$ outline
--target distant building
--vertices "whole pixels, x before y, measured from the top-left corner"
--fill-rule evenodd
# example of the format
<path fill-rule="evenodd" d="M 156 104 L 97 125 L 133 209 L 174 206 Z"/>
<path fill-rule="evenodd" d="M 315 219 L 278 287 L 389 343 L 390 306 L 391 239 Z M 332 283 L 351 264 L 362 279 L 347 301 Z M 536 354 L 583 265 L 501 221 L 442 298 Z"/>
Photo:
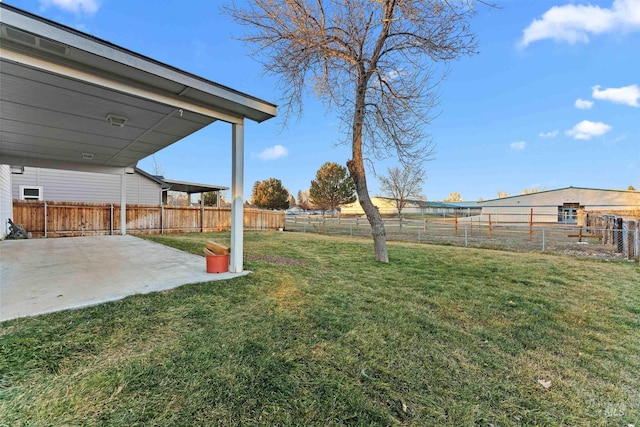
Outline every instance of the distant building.
<path fill-rule="evenodd" d="M 613 190 L 571 187 L 483 201 L 478 203 L 481 208 L 480 221 L 488 221 L 490 215 L 493 223 L 528 223 L 533 215 L 533 222 L 578 224 L 579 212 L 597 212 L 608 213 L 635 218 L 640 217 L 640 192 L 628 190 Z"/>
<path fill-rule="evenodd" d="M 457 212 L 462 216 L 476 215 L 480 214 L 480 208 L 477 202 L 436 202 L 420 200 L 408 200 L 402 212 L 403 214 L 442 215 L 452 216 Z M 392 198 L 380 197 L 373 197 L 372 201 L 382 215 L 397 215 L 396 200 Z M 344 215 L 363 215 L 364 212 L 358 200 L 355 202 L 341 207 L 341 213 Z"/>

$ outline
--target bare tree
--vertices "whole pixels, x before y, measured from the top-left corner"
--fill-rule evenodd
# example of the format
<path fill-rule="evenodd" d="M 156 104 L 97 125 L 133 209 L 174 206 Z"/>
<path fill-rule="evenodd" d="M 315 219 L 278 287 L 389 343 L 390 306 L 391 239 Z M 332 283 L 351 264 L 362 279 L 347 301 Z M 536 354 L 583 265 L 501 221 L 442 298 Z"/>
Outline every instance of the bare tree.
<path fill-rule="evenodd" d="M 157 160 L 155 155 L 152 155 L 152 175 L 159 176 L 163 176 L 164 174 L 164 170 Z"/>
<path fill-rule="evenodd" d="M 223 9 L 247 29 L 242 39 L 255 47 L 253 56 L 263 63 L 266 73 L 277 76 L 282 90 L 285 119 L 291 114 L 302 115 L 302 100 L 309 89 L 340 117 L 352 148 L 352 158 L 346 164 L 355 183 L 359 201 L 371 225 L 377 261 L 388 262 L 385 228 L 381 216 L 371 201 L 368 191 L 364 160 L 370 157 L 379 158 L 397 154 L 400 161 L 425 159 L 433 153 L 432 142 L 423 129 L 432 119 L 431 112 L 437 100 L 435 91 L 447 68 L 436 65 L 475 52 L 476 44 L 468 22 L 475 13 L 473 0 L 454 1 L 448 0 L 417 1 L 413 0 L 253 0 L 246 3 L 233 4 Z"/>
<path fill-rule="evenodd" d="M 522 190 L 521 194 L 525 195 L 528 194 L 532 194 L 537 193 L 541 191 L 545 191 L 547 190 L 546 187 L 532 187 L 534 188 L 526 189 Z"/>
<path fill-rule="evenodd" d="M 398 167 L 388 168 L 388 176 L 379 176 L 379 180 L 381 185 L 381 191 L 385 196 L 395 200 L 396 208 L 401 219 L 401 213 L 409 200 L 414 199 L 423 199 L 422 190 L 422 184 L 424 181 L 424 172 L 421 167 L 413 165 L 405 165 L 402 169 Z"/>
<path fill-rule="evenodd" d="M 443 201 L 446 202 L 460 202 L 463 200 L 461 194 L 457 192 L 450 192 L 450 193 L 449 197 L 444 199 Z"/>

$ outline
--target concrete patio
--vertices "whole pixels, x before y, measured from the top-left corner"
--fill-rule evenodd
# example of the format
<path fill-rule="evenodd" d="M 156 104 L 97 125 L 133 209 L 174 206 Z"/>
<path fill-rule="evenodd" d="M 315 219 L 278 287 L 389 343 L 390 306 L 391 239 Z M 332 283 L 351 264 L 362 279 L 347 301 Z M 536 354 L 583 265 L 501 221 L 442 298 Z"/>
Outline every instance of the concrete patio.
<path fill-rule="evenodd" d="M 83 307 L 120 299 L 133 294 L 141 294 L 171 289 L 190 283 L 229 279 L 247 274 L 249 272 L 211 274 L 206 272 L 205 258 L 131 236 L 93 236 L 83 237 L 0 241 L 0 321 Z"/>

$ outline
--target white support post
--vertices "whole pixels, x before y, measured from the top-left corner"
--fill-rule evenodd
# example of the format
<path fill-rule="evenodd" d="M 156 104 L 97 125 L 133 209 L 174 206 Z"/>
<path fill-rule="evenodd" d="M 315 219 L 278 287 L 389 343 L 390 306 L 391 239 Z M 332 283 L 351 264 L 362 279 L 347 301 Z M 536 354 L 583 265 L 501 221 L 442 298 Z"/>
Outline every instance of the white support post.
<path fill-rule="evenodd" d="M 244 216 L 243 211 L 244 149 L 244 122 L 237 124 L 232 124 L 232 164 L 231 213 L 230 272 L 239 273 L 243 271 L 243 220 Z"/>
<path fill-rule="evenodd" d="M 120 227 L 121 235 L 126 235 L 126 172 L 123 170 L 121 177 L 121 198 L 120 205 L 121 203 L 120 216 Z"/>

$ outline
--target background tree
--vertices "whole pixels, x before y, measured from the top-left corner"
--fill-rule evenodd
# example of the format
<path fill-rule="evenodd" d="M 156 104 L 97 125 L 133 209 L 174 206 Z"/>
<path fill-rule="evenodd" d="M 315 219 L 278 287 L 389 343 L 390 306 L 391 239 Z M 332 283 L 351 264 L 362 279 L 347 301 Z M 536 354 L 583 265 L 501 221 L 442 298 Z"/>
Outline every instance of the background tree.
<path fill-rule="evenodd" d="M 314 207 L 310 201 L 310 197 L 308 189 L 304 191 L 300 190 L 298 192 L 298 205 L 301 209 L 308 210 L 314 209 Z"/>
<path fill-rule="evenodd" d="M 187 194 L 181 192 L 169 191 L 167 193 L 167 205 L 172 206 L 189 206 L 189 198 Z"/>
<path fill-rule="evenodd" d="M 635 191 L 636 190 L 634 186 L 633 185 L 629 185 L 627 189 L 627 190 L 631 191 Z"/>
<path fill-rule="evenodd" d="M 505 191 L 498 190 L 497 192 L 498 198 L 504 198 L 509 197 L 509 193 Z"/>
<path fill-rule="evenodd" d="M 476 44 L 467 22 L 475 13 L 472 0 L 454 2 L 447 0 L 420 1 L 410 0 L 297 1 L 283 0 L 252 0 L 225 7 L 225 11 L 246 28 L 243 40 L 254 45 L 253 57 L 262 62 L 267 73 L 278 77 L 283 94 L 284 119 L 293 114 L 302 115 L 302 101 L 308 89 L 337 114 L 346 132 L 345 141 L 350 141 L 353 156 L 346 164 L 355 183 L 359 201 L 371 225 L 377 261 L 388 262 L 384 224 L 368 193 L 364 157 L 380 157 L 395 155 L 402 161 L 428 158 L 432 153 L 431 139 L 426 138 L 424 128 L 431 120 L 431 111 L 436 103 L 435 91 L 447 67 L 436 67 L 436 63 L 449 61 L 474 52 Z"/>
<path fill-rule="evenodd" d="M 289 208 L 289 193 L 287 189 L 283 187 L 282 183 L 279 179 L 273 178 L 269 178 L 262 181 L 256 181 L 253 187 L 251 201 L 252 204 L 260 208 L 269 209 L 285 209 Z"/>
<path fill-rule="evenodd" d="M 330 210 L 332 215 L 335 210 L 341 205 L 354 202 L 356 198 L 354 181 L 348 176 L 347 169 L 334 162 L 327 162 L 319 168 L 316 174 L 316 179 L 311 181 L 309 193 L 311 203 L 323 210 Z"/>
<path fill-rule="evenodd" d="M 201 204 L 203 199 L 203 204 L 206 206 L 216 206 L 218 197 L 217 192 L 206 192 L 202 194 L 202 199 L 197 202 L 200 204 Z"/>
<path fill-rule="evenodd" d="M 444 199 L 443 201 L 446 202 L 460 202 L 463 200 L 461 194 L 457 192 L 450 192 L 450 193 L 449 197 Z"/>
<path fill-rule="evenodd" d="M 424 180 L 424 172 L 421 167 L 414 165 L 405 165 L 402 169 L 398 167 L 388 168 L 388 176 L 379 176 L 381 192 L 385 196 L 395 200 L 396 208 L 400 217 L 402 211 L 406 205 L 407 201 L 413 199 L 423 199 L 422 190 L 422 184 Z"/>

